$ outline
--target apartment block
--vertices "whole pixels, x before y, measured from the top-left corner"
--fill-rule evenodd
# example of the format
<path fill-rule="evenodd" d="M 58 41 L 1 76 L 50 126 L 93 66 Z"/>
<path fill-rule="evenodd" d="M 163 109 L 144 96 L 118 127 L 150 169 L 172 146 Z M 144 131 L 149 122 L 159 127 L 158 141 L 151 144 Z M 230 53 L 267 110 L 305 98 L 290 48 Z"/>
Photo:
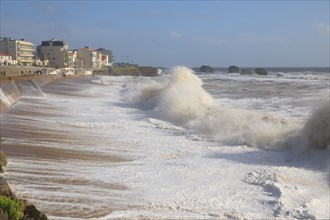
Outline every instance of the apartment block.
<path fill-rule="evenodd" d="M 5 37 L 6 38 L 0 38 L 0 52 L 1 52 L 8 55 L 12 57 L 12 60 L 16 60 L 18 65 L 31 66 L 34 64 L 34 53 L 33 44 L 30 42 L 26 41 L 23 39 L 18 40 Z"/>
<path fill-rule="evenodd" d="M 94 50 L 87 46 L 88 47 L 78 49 L 78 53 L 77 57 L 83 60 L 84 68 L 87 69 L 94 69 L 101 68 L 102 60 L 102 54 Z"/>
<path fill-rule="evenodd" d="M 71 63 L 72 65 L 72 60 L 70 60 L 70 55 L 68 52 L 68 44 L 62 40 L 59 40 L 55 38 L 47 41 L 42 41 L 41 45 L 39 45 L 37 49 L 38 53 L 38 55 L 42 61 L 48 60 L 49 66 L 52 67 L 58 68 L 69 67 Z"/>
<path fill-rule="evenodd" d="M 109 50 L 102 48 L 100 48 L 96 50 L 97 52 L 102 53 L 102 67 L 105 67 L 112 66 L 113 62 L 113 54 L 111 50 Z"/>
<path fill-rule="evenodd" d="M 79 68 L 85 67 L 84 66 L 83 60 L 84 62 L 84 60 L 78 57 L 78 50 L 69 50 L 67 54 L 68 54 L 68 67 Z"/>

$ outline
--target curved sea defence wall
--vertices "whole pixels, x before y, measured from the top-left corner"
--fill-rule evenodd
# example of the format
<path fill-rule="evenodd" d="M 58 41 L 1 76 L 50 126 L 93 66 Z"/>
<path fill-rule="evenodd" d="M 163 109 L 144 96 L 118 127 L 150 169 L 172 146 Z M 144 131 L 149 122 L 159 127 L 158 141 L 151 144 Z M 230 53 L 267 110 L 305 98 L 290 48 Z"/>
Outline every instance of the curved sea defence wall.
<path fill-rule="evenodd" d="M 33 87 L 38 91 L 44 86 L 54 80 L 48 75 L 43 75 L 45 76 L 36 76 L 29 80 L 25 80 L 19 81 L 11 80 L 1 84 L 0 89 L 0 114 L 2 114 L 6 112 L 12 105 L 16 103 L 21 96 L 25 93 L 26 93 L 25 89 L 28 84 L 30 86 L 28 87 Z"/>
<path fill-rule="evenodd" d="M 85 72 L 82 73 L 68 74 L 60 70 L 56 70 L 48 74 L 42 75 L 35 75 L 26 77 L 11 77 L 10 79 L 6 76 L 5 78 L 4 76 L 0 77 L 0 115 L 4 113 L 9 110 L 11 106 L 17 102 L 21 96 L 26 95 L 33 93 L 37 94 L 41 94 L 42 87 L 55 80 L 63 79 L 67 77 L 73 77 L 85 75 Z"/>
<path fill-rule="evenodd" d="M 21 94 L 17 86 L 15 81 L 10 81 L 0 86 L 0 114 L 2 114 L 8 110 L 21 96 Z"/>

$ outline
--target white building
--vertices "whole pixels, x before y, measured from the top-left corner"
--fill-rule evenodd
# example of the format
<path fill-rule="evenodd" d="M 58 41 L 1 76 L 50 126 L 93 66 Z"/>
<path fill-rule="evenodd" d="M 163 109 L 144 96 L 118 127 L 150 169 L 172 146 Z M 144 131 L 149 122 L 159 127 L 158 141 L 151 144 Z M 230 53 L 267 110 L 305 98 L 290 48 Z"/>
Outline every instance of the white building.
<path fill-rule="evenodd" d="M 49 66 L 52 67 L 59 68 L 68 67 L 70 62 L 69 58 L 68 49 L 68 44 L 62 40 L 59 40 L 55 38 L 47 41 L 42 41 L 42 43 L 38 48 L 38 55 L 42 61 L 47 60 L 48 60 Z"/>
<path fill-rule="evenodd" d="M 34 53 L 33 44 L 30 42 L 26 41 L 23 39 L 19 40 L 15 40 L 10 38 L 0 38 L 0 52 L 1 52 L 8 55 L 12 57 L 12 60 L 16 60 L 18 64 L 18 65 L 31 66 L 34 64 Z"/>
<path fill-rule="evenodd" d="M 68 67 L 79 68 L 80 68 L 84 67 L 83 62 L 84 60 L 80 58 L 78 58 L 78 51 L 76 50 L 70 51 L 69 49 L 68 54 Z"/>
<path fill-rule="evenodd" d="M 74 51 L 68 50 L 67 53 L 67 67 L 73 67 L 74 65 L 74 58 L 75 60 L 74 53 L 75 55 Z"/>
<path fill-rule="evenodd" d="M 0 52 L 0 65 L 12 65 L 12 57 L 4 53 Z"/>
<path fill-rule="evenodd" d="M 112 66 L 113 62 L 113 52 L 111 50 L 103 49 L 105 48 L 100 48 L 95 51 L 102 53 L 103 57 L 102 58 L 103 63 L 103 67 Z"/>
<path fill-rule="evenodd" d="M 101 54 L 101 66 L 102 68 L 111 66 L 109 62 L 109 56 L 106 54 Z"/>

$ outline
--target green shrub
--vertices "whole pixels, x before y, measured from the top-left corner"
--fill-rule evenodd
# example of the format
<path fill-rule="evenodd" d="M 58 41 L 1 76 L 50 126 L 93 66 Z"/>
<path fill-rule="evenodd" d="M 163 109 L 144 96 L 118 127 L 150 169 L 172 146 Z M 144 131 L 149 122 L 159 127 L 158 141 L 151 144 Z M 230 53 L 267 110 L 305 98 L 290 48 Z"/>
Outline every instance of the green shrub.
<path fill-rule="evenodd" d="M 16 199 L 12 200 L 9 198 L 4 196 L 0 196 L 0 207 L 5 210 L 8 214 L 10 220 L 18 220 L 22 218 L 23 216 L 23 212 L 24 206 L 22 202 L 20 200 Z"/>

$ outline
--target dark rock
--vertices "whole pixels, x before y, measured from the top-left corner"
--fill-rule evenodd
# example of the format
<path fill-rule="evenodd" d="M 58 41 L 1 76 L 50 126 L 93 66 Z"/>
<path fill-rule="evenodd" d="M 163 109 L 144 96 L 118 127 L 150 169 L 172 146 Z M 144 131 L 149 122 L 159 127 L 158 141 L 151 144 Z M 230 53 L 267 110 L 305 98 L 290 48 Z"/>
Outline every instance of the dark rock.
<path fill-rule="evenodd" d="M 200 71 L 206 73 L 213 73 L 214 71 L 215 70 L 211 67 L 206 65 L 202 65 L 200 68 Z"/>
<path fill-rule="evenodd" d="M 48 220 L 48 217 L 42 213 L 38 210 L 36 208 L 34 205 L 31 205 L 27 206 L 24 210 L 24 215 L 22 219 L 23 220 Z"/>
<path fill-rule="evenodd" d="M 7 166 L 7 159 L 5 155 L 1 150 L 0 152 L 0 173 L 5 171 L 5 167 Z"/>
<path fill-rule="evenodd" d="M 8 184 L 6 180 L 1 175 L 0 178 L 0 194 L 1 196 L 5 196 L 11 198 L 11 199 L 15 198 L 15 197 Z"/>
<path fill-rule="evenodd" d="M 143 66 L 141 67 L 139 67 L 142 76 L 156 76 L 160 75 L 158 73 L 158 69 L 153 67 Z"/>
<path fill-rule="evenodd" d="M 242 75 L 251 75 L 255 73 L 251 70 L 246 69 L 242 69 L 240 73 Z"/>
<path fill-rule="evenodd" d="M 240 71 L 240 69 L 236 66 L 232 65 L 228 67 L 228 73 L 239 73 Z"/>
<path fill-rule="evenodd" d="M 268 75 L 268 72 L 263 68 L 257 68 L 254 70 L 257 75 Z"/>
<path fill-rule="evenodd" d="M 33 204 L 29 201 L 25 199 L 20 199 L 20 200 L 24 207 L 26 207 L 31 205 Z"/>
<path fill-rule="evenodd" d="M 158 76 L 158 69 L 153 67 L 147 66 L 136 66 L 131 65 L 131 66 L 122 67 L 120 66 L 114 67 L 110 69 L 108 73 L 111 75 L 122 75 L 141 76 Z"/>
<path fill-rule="evenodd" d="M 4 209 L 0 208 L 0 219 L 3 220 L 9 220 L 8 214 Z"/>

